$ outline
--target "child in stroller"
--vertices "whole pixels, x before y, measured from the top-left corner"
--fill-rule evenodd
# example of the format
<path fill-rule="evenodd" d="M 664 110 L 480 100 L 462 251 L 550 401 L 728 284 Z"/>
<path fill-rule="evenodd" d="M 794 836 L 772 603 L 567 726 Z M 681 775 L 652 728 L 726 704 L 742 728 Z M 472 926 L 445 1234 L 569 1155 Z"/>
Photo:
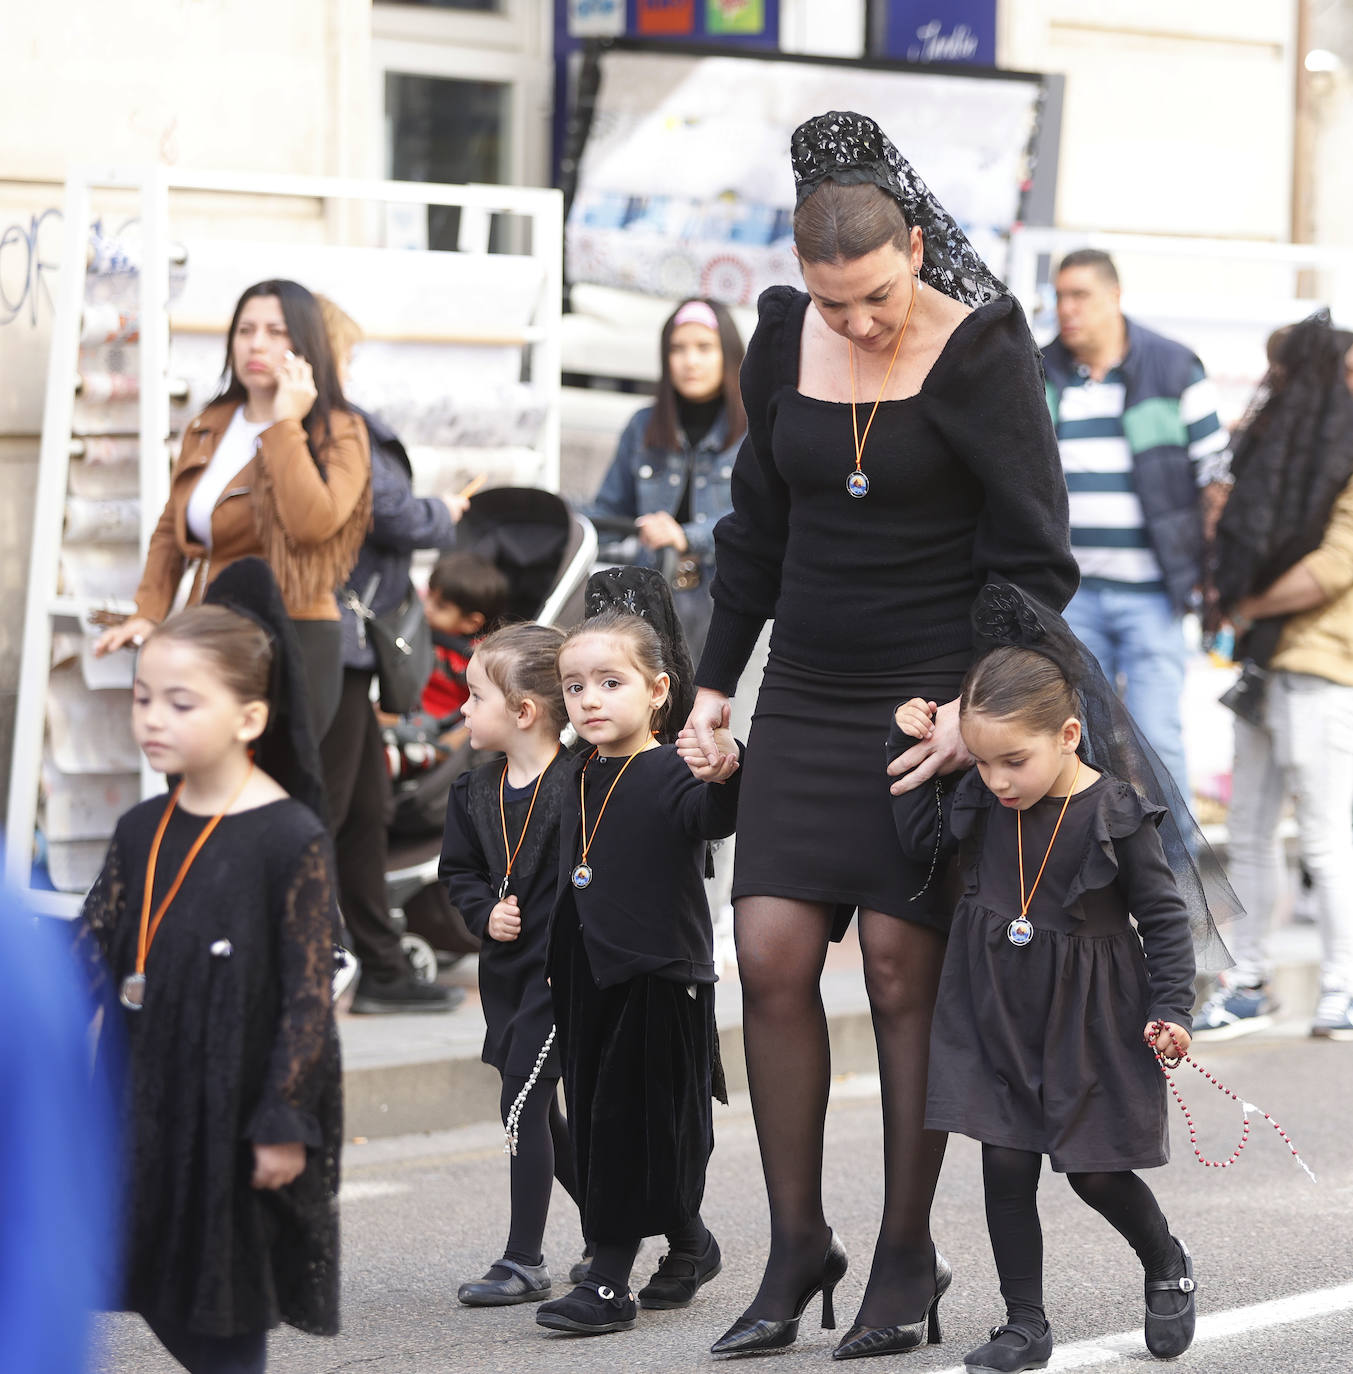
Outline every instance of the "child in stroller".
<path fill-rule="evenodd" d="M 495 566 L 506 580 L 508 590 L 501 620 L 528 620 L 567 626 L 583 619 L 583 590 L 597 553 L 597 537 L 591 522 L 554 493 L 534 488 L 494 488 L 474 496 L 457 529 L 457 552 L 474 554 Z M 428 750 L 430 767 L 394 783 L 387 888 L 392 914 L 406 921 L 405 950 L 418 976 L 435 979 L 439 954 L 452 961 L 479 948 L 437 878 L 447 801 L 454 778 L 488 758 L 471 750 L 467 739 L 438 744 L 449 732 L 439 725 L 423 729 L 422 747 Z M 420 741 L 411 738 L 399 746 L 406 754 Z"/>

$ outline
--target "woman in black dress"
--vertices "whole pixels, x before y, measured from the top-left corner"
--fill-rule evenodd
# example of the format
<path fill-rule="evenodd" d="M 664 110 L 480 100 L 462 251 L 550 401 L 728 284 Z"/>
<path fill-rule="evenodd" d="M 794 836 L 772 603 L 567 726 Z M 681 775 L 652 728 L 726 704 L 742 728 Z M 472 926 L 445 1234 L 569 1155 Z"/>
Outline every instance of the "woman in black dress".
<path fill-rule="evenodd" d="M 917 1345 L 940 1271 L 928 1219 L 946 1137 L 923 1129 L 929 1025 L 952 906 L 939 883 L 926 887 L 926 869 L 903 859 L 891 821 L 883 751 L 893 706 L 912 695 L 942 702 L 935 733 L 897 761 L 903 789 L 965 764 L 954 699 L 971 656 L 970 603 L 990 575 L 1017 581 L 1060 608 L 1075 587 L 1064 484 L 1033 342 L 1020 308 L 871 119 L 837 111 L 809 120 L 794 133 L 795 243 L 808 293 L 775 287 L 765 293 L 741 378 L 749 431 L 733 472 L 733 512 L 716 529 L 715 606 L 689 723 L 712 756 L 711 727 L 728 719 L 729 699 L 765 619 L 776 622 L 747 752 L 733 890 L 749 1081 L 770 1202 L 772 1251 L 751 1308 L 713 1348 L 725 1354 L 789 1344 L 808 1300 L 842 1273 L 846 1260 L 821 1210 L 822 1139 L 831 1067 L 819 979 L 829 939 L 840 939 L 856 910 L 878 1050 L 885 1129 L 885 1192 L 882 1224 L 862 1307 L 837 1356 L 885 1353 Z"/>

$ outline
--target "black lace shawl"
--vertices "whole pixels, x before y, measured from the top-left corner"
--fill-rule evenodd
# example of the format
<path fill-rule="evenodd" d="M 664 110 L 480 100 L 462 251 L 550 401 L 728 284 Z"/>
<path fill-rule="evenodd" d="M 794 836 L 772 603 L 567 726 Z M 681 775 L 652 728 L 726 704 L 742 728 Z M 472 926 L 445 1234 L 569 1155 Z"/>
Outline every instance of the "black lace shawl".
<path fill-rule="evenodd" d="M 802 123 L 791 137 L 791 162 L 796 185 L 796 204 L 800 204 L 824 181 L 831 180 L 844 185 L 874 184 L 898 201 L 909 227 L 920 227 L 923 239 L 922 281 L 974 309 L 1008 293 L 1008 288 L 991 272 L 952 216 L 945 210 L 921 178 L 872 119 L 854 112 L 830 111 Z"/>
<path fill-rule="evenodd" d="M 1212 560 L 1212 580 L 1219 609 L 1224 615 L 1242 598 L 1262 592 L 1321 543 L 1336 498 L 1353 477 L 1353 399 L 1345 378 L 1345 355 L 1353 341 L 1353 334 L 1333 327 L 1328 311 L 1320 311 L 1288 330 L 1235 441 L 1231 469 L 1234 486 L 1218 524 Z M 1262 665 L 1276 646 L 1282 619 L 1259 622 L 1241 651 Z"/>

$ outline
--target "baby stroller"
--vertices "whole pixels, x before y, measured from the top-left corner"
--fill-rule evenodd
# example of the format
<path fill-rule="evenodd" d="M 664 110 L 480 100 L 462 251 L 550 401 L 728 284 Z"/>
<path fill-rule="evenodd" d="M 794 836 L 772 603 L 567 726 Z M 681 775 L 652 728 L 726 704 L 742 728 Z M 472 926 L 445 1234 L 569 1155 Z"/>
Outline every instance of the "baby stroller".
<path fill-rule="evenodd" d="M 597 554 L 598 540 L 591 522 L 550 491 L 530 488 L 495 488 L 474 496 L 457 529 L 456 549 L 472 551 L 494 563 L 506 575 L 511 593 L 504 620 L 530 620 L 566 626 L 582 621 L 585 584 Z M 463 954 L 478 948 L 437 877 L 446 808 L 452 784 L 459 775 L 487 758 L 465 745 L 395 789 L 389 832 L 389 863 L 386 878 L 389 906 L 397 927 L 402 926 L 404 950 L 417 976 L 429 981 L 436 978 L 438 953 Z M 454 722 L 441 721 L 438 729 L 448 729 Z"/>

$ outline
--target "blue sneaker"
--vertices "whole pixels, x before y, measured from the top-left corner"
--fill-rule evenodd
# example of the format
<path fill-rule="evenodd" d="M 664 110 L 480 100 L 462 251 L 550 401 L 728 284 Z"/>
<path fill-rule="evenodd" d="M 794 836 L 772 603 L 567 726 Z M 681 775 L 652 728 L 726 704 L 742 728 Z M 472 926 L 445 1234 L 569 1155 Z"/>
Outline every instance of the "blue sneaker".
<path fill-rule="evenodd" d="M 1253 988 L 1237 986 L 1231 989 L 1222 984 L 1194 1017 L 1193 1036 L 1213 1040 L 1223 1040 L 1266 1028 L 1272 1024 L 1278 1004 L 1270 995 L 1266 985 Z"/>

